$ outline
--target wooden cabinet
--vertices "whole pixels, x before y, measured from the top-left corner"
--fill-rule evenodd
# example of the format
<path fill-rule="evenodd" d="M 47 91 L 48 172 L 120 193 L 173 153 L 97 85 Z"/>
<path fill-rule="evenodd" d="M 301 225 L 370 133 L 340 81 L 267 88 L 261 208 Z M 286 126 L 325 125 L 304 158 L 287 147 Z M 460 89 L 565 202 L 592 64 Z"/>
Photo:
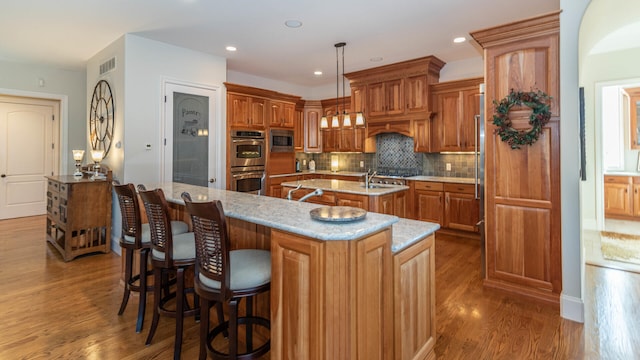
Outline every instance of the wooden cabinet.
<path fill-rule="evenodd" d="M 269 123 L 271 127 L 294 128 L 295 122 L 295 104 L 286 102 L 271 100 L 270 103 L 270 119 Z"/>
<path fill-rule="evenodd" d="M 406 112 L 408 113 L 423 112 L 430 111 L 429 92 L 429 83 L 427 75 L 418 75 L 416 76 L 410 76 L 405 79 L 405 94 Z"/>
<path fill-rule="evenodd" d="M 629 96 L 630 111 L 630 149 L 640 149 L 640 121 L 638 120 L 640 116 L 640 88 L 626 88 L 624 89 Z"/>
<path fill-rule="evenodd" d="M 111 185 L 111 175 L 104 180 L 91 180 L 86 176 L 79 179 L 72 176 L 48 176 L 47 202 L 46 238 L 60 253 L 65 261 L 69 261 L 81 255 L 97 252 L 109 253 L 111 241 L 111 206 L 112 202 Z"/>
<path fill-rule="evenodd" d="M 322 140 L 320 126 L 320 120 L 322 116 L 322 104 L 318 101 L 306 101 L 304 109 L 304 151 L 308 153 L 316 153 L 322 151 Z"/>
<path fill-rule="evenodd" d="M 414 152 L 431 152 L 431 120 L 427 119 L 423 119 L 421 120 L 414 120 L 413 124 L 414 128 L 413 130 L 414 146 Z"/>
<path fill-rule="evenodd" d="M 354 207 L 361 208 L 368 211 L 369 209 L 369 201 L 368 196 L 362 195 L 353 194 L 345 193 L 336 193 L 336 206 L 349 206 Z"/>
<path fill-rule="evenodd" d="M 631 176 L 604 175 L 604 203 L 605 217 L 612 218 L 640 221 L 640 176 L 635 177 Z"/>
<path fill-rule="evenodd" d="M 416 181 L 414 184 L 415 201 L 416 210 L 415 208 L 416 219 L 418 220 L 436 223 L 443 225 L 443 201 L 444 197 L 443 190 L 443 184 L 438 182 L 434 182 Z"/>
<path fill-rule="evenodd" d="M 269 183 L 268 188 L 269 190 L 268 195 L 272 197 L 282 198 L 287 196 L 282 193 L 282 188 L 281 184 L 284 182 L 298 181 L 299 177 L 298 175 L 292 175 L 288 176 L 269 177 Z"/>
<path fill-rule="evenodd" d="M 434 109 L 436 113 L 433 124 L 431 151 L 437 152 L 446 151 L 474 151 L 477 137 L 476 130 L 480 106 L 479 84 L 483 82 L 482 78 L 469 79 L 436 84 L 432 85 L 434 100 Z"/>
<path fill-rule="evenodd" d="M 391 359 L 393 355 L 393 298 L 392 291 L 393 285 L 391 243 L 391 229 L 388 228 L 364 238 L 351 241 L 319 241 L 272 229 L 271 234 L 272 271 L 271 294 L 271 359 Z"/>
<path fill-rule="evenodd" d="M 475 196 L 475 184 L 464 184 L 444 183 L 445 202 L 444 215 L 444 222 L 443 226 L 447 228 L 475 232 L 479 231 L 477 225 L 479 219 L 479 201 Z"/>
<path fill-rule="evenodd" d="M 227 98 L 228 120 L 230 125 L 234 127 L 239 127 L 261 129 L 265 128 L 267 116 L 267 100 L 263 98 L 259 98 L 240 94 L 228 93 Z"/>
<path fill-rule="evenodd" d="M 367 86 L 367 105 L 370 117 L 396 115 L 404 113 L 404 79 L 400 78 L 376 83 L 372 83 Z"/>
<path fill-rule="evenodd" d="M 304 151 L 305 130 L 304 125 L 304 110 L 296 108 L 295 112 L 294 131 L 294 152 L 300 152 Z"/>
<path fill-rule="evenodd" d="M 560 10 L 550 13 L 503 25 L 477 31 L 470 35 L 484 48 L 485 88 L 485 193 L 485 226 L 486 270 L 484 285 L 536 301 L 558 307 L 562 291 L 561 208 L 560 150 L 561 146 L 560 131 L 561 118 L 560 69 Z M 503 99 L 511 91 L 530 91 L 539 90 L 554 98 L 550 105 L 551 119 L 541 130 L 540 138 L 533 145 L 514 150 L 495 133 L 496 126 L 492 124 L 493 107 L 491 101 Z M 510 110 L 509 117 L 515 129 L 529 129 L 530 110 L 523 108 Z"/>
<path fill-rule="evenodd" d="M 394 335 L 395 359 L 435 359 L 434 348 L 436 340 L 435 305 L 435 254 L 434 249 L 435 235 L 431 234 L 393 256 L 394 296 Z"/>

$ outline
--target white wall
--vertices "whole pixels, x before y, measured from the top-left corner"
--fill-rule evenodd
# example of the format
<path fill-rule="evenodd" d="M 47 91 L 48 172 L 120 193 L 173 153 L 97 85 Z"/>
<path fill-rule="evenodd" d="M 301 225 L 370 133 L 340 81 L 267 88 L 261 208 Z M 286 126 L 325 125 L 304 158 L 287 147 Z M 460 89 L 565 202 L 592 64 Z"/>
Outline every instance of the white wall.
<path fill-rule="evenodd" d="M 105 163 L 114 169 L 114 176 L 124 182 L 143 183 L 160 182 L 162 167 L 161 163 L 163 94 L 163 81 L 170 80 L 203 85 L 219 89 L 217 103 L 217 121 L 226 122 L 226 95 L 223 84 L 226 80 L 226 59 L 127 34 L 94 56 L 89 62 L 87 70 L 87 84 L 94 84 L 97 80 L 97 65 L 114 55 L 118 57 L 118 68 L 114 72 L 107 75 L 116 97 L 116 137 L 110 153 Z M 226 160 L 225 139 L 219 139 L 220 157 Z M 122 147 L 118 149 L 114 144 L 121 140 Z M 151 144 L 151 150 L 145 149 L 145 144 Z M 223 160 L 220 164 L 223 168 L 226 164 Z"/>
<path fill-rule="evenodd" d="M 62 125 L 60 131 L 60 165 L 59 174 L 67 174 L 74 171 L 74 162 L 71 155 L 71 148 L 85 148 L 85 136 L 88 120 L 86 109 L 86 76 L 84 70 L 72 70 L 55 68 L 42 65 L 20 63 L 0 61 L 0 93 L 9 93 L 24 92 L 32 96 L 49 98 L 58 99 L 65 99 L 66 105 L 62 103 L 60 124 Z M 44 86 L 38 86 L 41 78 L 44 82 Z"/>
<path fill-rule="evenodd" d="M 561 157 L 560 161 L 561 181 L 561 218 L 562 269 L 563 289 L 560 300 L 561 316 L 565 318 L 584 323 L 584 302 L 583 291 L 584 265 L 582 253 L 580 216 L 579 209 L 580 199 L 578 118 L 579 120 L 578 65 L 578 40 L 580 26 L 584 12 L 588 5 L 590 0 L 560 0 L 560 7 L 562 11 L 560 15 L 560 97 L 561 121 L 560 125 L 561 143 Z"/>
<path fill-rule="evenodd" d="M 580 68 L 580 86 L 585 87 L 585 106 L 587 157 L 587 181 L 583 183 L 581 210 L 584 221 L 589 224 L 589 228 L 595 228 L 596 221 L 599 217 L 597 211 L 597 198 L 602 195 L 602 190 L 598 191 L 598 186 L 602 184 L 602 154 L 596 153 L 601 147 L 596 146 L 599 140 L 597 134 L 601 133 L 602 125 L 601 112 L 594 106 L 598 102 L 596 95 L 596 86 L 606 84 L 621 84 L 632 81 L 636 84 L 640 81 L 640 68 L 637 61 L 640 57 L 640 47 L 616 52 L 592 55 L 586 55 L 582 60 Z M 625 171 L 635 171 L 638 157 L 638 150 L 632 150 L 628 148 L 628 140 L 625 140 Z"/>

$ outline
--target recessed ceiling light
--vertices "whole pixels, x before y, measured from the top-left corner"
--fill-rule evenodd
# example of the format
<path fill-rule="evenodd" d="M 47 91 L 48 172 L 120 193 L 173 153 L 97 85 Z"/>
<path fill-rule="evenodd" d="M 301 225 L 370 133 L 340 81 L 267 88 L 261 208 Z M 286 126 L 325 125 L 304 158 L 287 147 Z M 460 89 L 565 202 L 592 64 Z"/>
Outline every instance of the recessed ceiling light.
<path fill-rule="evenodd" d="M 458 37 L 454 38 L 453 42 L 456 43 L 461 43 L 466 41 L 466 38 L 464 37 Z"/>
<path fill-rule="evenodd" d="M 298 28 L 302 26 L 302 22 L 298 20 L 287 20 L 286 22 L 285 20 L 285 25 L 290 28 Z"/>
<path fill-rule="evenodd" d="M 373 62 L 379 62 L 383 60 L 383 58 L 378 56 L 379 57 L 374 57 L 370 58 L 370 61 Z"/>
<path fill-rule="evenodd" d="M 238 49 L 237 48 L 233 46 L 227 46 L 226 49 L 227 51 L 234 52 Z"/>
<path fill-rule="evenodd" d="M 314 70 L 314 75 L 319 76 L 323 74 L 323 72 L 318 70 L 316 70 L 315 72 Z"/>

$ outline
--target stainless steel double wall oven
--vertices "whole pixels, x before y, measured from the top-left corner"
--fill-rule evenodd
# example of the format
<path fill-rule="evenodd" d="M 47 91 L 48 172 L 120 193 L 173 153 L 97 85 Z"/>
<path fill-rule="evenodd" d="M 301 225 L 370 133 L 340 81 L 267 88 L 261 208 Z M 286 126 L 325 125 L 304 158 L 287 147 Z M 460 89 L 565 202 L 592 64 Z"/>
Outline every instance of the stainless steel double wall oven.
<path fill-rule="evenodd" d="M 264 132 L 255 130 L 232 130 L 231 136 L 230 157 L 231 190 L 261 195 L 266 195 L 265 183 L 266 141 Z"/>

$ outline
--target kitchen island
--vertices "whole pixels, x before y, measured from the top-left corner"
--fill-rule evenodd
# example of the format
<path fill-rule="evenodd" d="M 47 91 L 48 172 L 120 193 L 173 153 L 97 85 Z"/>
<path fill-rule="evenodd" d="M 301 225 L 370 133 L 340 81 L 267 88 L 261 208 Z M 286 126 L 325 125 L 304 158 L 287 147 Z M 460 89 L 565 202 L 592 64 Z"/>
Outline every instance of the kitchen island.
<path fill-rule="evenodd" d="M 309 180 L 301 180 L 281 183 L 282 189 L 282 196 L 285 198 L 292 189 L 292 199 L 296 200 L 318 189 L 324 190 L 321 196 L 308 198 L 308 201 L 326 205 L 351 206 L 360 208 L 370 211 L 402 217 L 406 217 L 407 207 L 407 194 L 410 186 L 398 185 L 393 185 L 373 184 L 374 187 L 367 188 L 363 182 L 329 179 L 313 179 Z M 299 186 L 300 190 L 295 190 Z"/>
<path fill-rule="evenodd" d="M 220 200 L 223 204 L 234 248 L 256 247 L 270 249 L 272 254 L 272 278 L 270 299 L 259 298 L 255 304 L 256 312 L 271 318 L 271 359 L 417 359 L 432 358 L 435 341 L 434 232 L 439 228 L 437 224 L 401 219 L 395 216 L 368 212 L 363 220 L 351 222 L 325 222 L 312 219 L 308 213 L 319 205 L 176 183 L 146 184 L 148 189 L 160 187 L 180 218 L 186 218 L 180 194 L 187 190 L 195 201 Z"/>

